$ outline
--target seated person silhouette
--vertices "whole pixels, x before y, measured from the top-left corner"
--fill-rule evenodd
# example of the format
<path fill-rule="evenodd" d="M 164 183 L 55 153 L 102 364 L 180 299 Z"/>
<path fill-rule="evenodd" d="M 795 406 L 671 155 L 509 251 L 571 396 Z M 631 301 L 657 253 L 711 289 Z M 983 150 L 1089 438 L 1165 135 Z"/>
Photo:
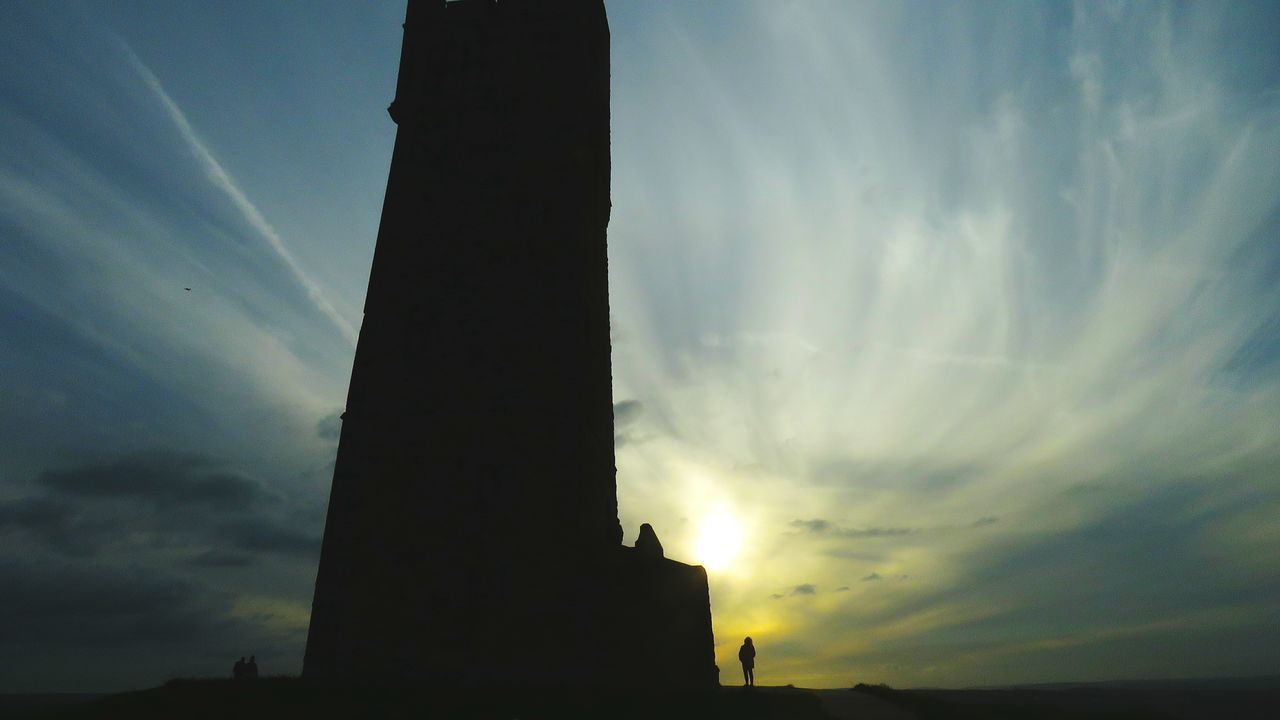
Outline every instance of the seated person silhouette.
<path fill-rule="evenodd" d="M 746 637 L 743 644 L 739 650 L 738 655 L 740 661 L 742 665 L 744 680 L 744 687 L 754 686 L 754 664 L 756 652 L 751 637 Z"/>

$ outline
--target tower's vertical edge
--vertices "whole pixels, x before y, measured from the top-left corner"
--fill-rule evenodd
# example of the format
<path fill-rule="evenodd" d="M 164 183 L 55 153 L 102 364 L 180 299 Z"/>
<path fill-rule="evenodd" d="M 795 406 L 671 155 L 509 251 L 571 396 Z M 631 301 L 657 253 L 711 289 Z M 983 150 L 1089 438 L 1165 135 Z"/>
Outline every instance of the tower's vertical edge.
<path fill-rule="evenodd" d="M 541 654 L 532 680 L 579 674 L 592 664 L 591 651 L 577 639 L 598 614 L 598 592 L 575 590 L 574 573 L 619 545 L 613 449 L 606 236 L 609 211 L 609 35 L 601 0 L 409 0 L 396 98 L 390 109 L 397 135 L 335 469 L 304 666 L 306 676 L 432 676 L 484 682 L 517 636 Z"/>

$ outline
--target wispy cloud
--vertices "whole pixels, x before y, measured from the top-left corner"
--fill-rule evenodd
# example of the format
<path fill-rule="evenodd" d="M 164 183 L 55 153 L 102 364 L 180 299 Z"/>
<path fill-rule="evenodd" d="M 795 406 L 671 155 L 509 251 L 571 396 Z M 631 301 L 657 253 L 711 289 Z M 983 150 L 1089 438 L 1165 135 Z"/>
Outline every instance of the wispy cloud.
<path fill-rule="evenodd" d="M 794 658 L 814 682 L 838 683 L 882 651 L 867 645 L 866 630 L 898 613 L 883 642 L 939 643 L 986 614 L 1031 613 L 1055 592 L 1029 574 L 979 582 L 1002 566 L 996 558 L 1071 536 L 1124 508 L 1158 503 L 1161 491 L 1185 482 L 1226 490 L 1251 477 L 1271 503 L 1280 490 L 1261 470 L 1279 439 L 1280 377 L 1264 363 L 1240 366 L 1239 355 L 1277 327 L 1280 247 L 1274 243 L 1280 183 L 1280 109 L 1274 69 L 1241 79 L 1237 40 L 1221 29 L 1245 25 L 1233 10 L 1203 8 L 1188 14 L 1153 5 L 1115 13 L 1093 6 L 1028 5 L 998 20 L 983 8 L 758 3 L 724 21 L 714 51 L 702 42 L 701 21 L 672 8 L 657 14 L 652 34 L 623 39 L 622 52 L 657 60 L 615 70 L 615 196 L 611 243 L 616 385 L 622 397 L 645 397 L 645 413 L 632 427 L 651 440 L 618 449 L 623 512 L 676 529 L 663 538 L 669 557 L 690 557 L 700 513 L 715 503 L 730 503 L 749 530 L 740 570 L 712 576 L 717 622 L 767 642 L 799 639 L 806 648 L 842 622 L 855 629 L 826 643 L 848 646 L 840 672 L 816 659 Z M 753 606 L 781 583 L 802 580 L 851 590 L 817 596 L 827 603 L 811 617 L 784 602 Z M 1149 562 L 1176 575 L 1190 550 L 1146 544 L 1137 525 L 1111 541 L 1150 550 Z M 876 678 L 937 682 L 923 656 Z M 1044 614 L 1022 632 L 1052 636 L 1056 622 L 1088 629 L 1092 621 Z M 1221 567 L 1196 582 L 1238 584 L 1241 578 Z M 1097 568 L 1103 582 L 1126 585 L 1119 564 Z M 1062 494 L 1083 484 L 1107 488 L 1091 494 Z M 1233 532 L 1233 541 L 1241 554 L 1255 542 Z M 1103 614 L 1109 599 L 1078 599 Z M 940 590 L 973 586 L 964 601 Z M 1225 513 L 1247 525 L 1239 505 Z"/>
<path fill-rule="evenodd" d="M 210 181 L 223 192 L 242 213 L 247 222 L 255 229 L 289 270 L 293 278 L 305 291 L 310 300 L 351 345 L 356 344 L 357 329 L 336 310 L 319 285 L 303 268 L 284 240 L 235 182 L 192 126 L 186 116 L 166 91 L 158 78 L 122 39 L 117 39 L 131 64 L 146 85 L 160 102 L 195 156 L 203 166 Z"/>

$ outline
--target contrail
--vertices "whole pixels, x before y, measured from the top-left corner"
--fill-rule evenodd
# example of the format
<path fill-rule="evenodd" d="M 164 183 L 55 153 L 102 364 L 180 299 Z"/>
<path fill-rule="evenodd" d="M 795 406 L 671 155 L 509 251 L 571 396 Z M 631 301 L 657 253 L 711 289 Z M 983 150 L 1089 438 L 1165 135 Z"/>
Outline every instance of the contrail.
<path fill-rule="evenodd" d="M 181 110 L 167 93 L 154 73 L 143 63 L 122 38 L 116 37 L 141 78 L 161 102 L 198 159 L 204 166 L 210 180 L 226 193 L 245 218 L 266 240 L 268 244 L 289 269 L 298 283 L 305 289 L 310 300 L 333 324 L 344 337 L 354 345 L 358 335 L 356 330 L 329 302 L 316 282 L 307 274 L 279 235 L 237 185 L 197 134 Z"/>

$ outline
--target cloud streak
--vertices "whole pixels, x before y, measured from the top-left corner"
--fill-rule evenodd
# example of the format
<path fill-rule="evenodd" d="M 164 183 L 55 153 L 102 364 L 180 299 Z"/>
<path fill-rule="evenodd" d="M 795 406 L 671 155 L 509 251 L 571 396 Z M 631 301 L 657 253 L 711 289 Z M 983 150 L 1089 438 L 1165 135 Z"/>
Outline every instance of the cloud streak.
<path fill-rule="evenodd" d="M 323 314 L 344 339 L 354 347 L 358 334 L 356 328 L 336 310 L 319 285 L 305 270 L 279 234 L 243 192 L 193 128 L 186 116 L 166 91 L 156 75 L 151 71 L 122 39 L 117 40 L 138 75 L 162 105 L 194 155 L 205 169 L 208 179 L 227 196 L 290 272 L 293 278 L 304 290 L 316 309 Z"/>

